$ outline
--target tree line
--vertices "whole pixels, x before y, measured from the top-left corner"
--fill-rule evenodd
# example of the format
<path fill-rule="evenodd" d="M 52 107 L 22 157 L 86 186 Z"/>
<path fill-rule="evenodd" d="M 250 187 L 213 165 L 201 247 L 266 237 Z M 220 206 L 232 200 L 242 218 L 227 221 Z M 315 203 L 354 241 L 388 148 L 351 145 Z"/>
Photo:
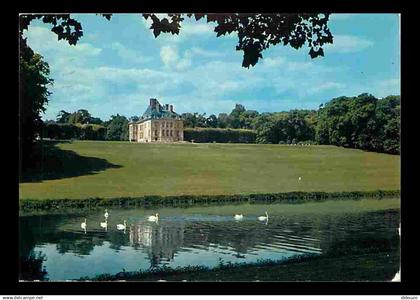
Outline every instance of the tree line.
<path fill-rule="evenodd" d="M 378 100 L 372 95 L 365 93 L 355 97 L 343 97 L 335 98 L 323 105 L 321 104 L 318 110 L 297 109 L 288 111 L 267 113 L 260 113 L 254 110 L 247 110 L 242 104 L 236 104 L 231 113 L 221 113 L 217 116 L 213 114 L 209 115 L 196 113 L 183 113 L 181 116 L 184 122 L 186 140 L 200 142 L 238 142 L 272 144 L 290 144 L 305 143 L 340 146 L 396 154 L 400 153 L 400 96 L 389 96 Z M 92 117 L 87 110 L 82 109 L 72 113 L 60 110 L 56 120 L 46 122 L 47 133 L 43 136 L 54 138 L 67 138 L 113 140 L 128 140 L 128 122 L 140 120 L 138 116 L 132 116 L 129 120 L 124 116 L 114 115 L 107 121 L 103 121 L 99 118 Z"/>
<path fill-rule="evenodd" d="M 255 131 L 256 136 L 255 143 L 285 144 L 310 143 L 332 145 L 396 154 L 400 154 L 400 96 L 392 95 L 379 99 L 370 94 L 365 93 L 354 97 L 341 97 L 335 98 L 325 104 L 320 105 L 318 110 L 291 110 L 287 112 L 259 113 L 254 110 L 246 110 L 243 105 L 237 104 L 230 114 L 222 113 L 217 116 L 194 113 L 185 113 L 181 115 L 184 120 L 184 127 L 199 128 L 223 128 L 246 129 Z"/>

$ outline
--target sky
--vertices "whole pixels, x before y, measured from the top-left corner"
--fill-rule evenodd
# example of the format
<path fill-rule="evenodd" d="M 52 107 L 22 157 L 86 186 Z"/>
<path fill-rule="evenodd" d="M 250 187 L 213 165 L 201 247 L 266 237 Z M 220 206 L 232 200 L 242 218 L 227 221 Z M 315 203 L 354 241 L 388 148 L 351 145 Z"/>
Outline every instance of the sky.
<path fill-rule="evenodd" d="M 324 47 L 325 56 L 311 59 L 307 47 L 296 50 L 288 46 L 277 45 L 262 52 L 263 59 L 248 69 L 242 67 L 243 52 L 235 49 L 238 39 L 234 33 L 218 38 L 213 30 L 214 24 L 187 18 L 182 24 L 179 35 L 161 34 L 157 39 L 149 28 L 151 23 L 138 14 L 114 14 L 110 21 L 93 14 L 71 15 L 82 23 L 84 35 L 75 47 L 58 40 L 56 35 L 50 31 L 50 25 L 34 20 L 24 34 L 28 39 L 28 43 L 34 51 L 41 54 L 50 67 L 50 77 L 54 79 L 54 85 L 48 89 L 52 92 L 43 120 L 55 120 L 60 109 L 71 112 L 86 108 L 92 116 L 107 120 L 112 115 L 120 114 L 128 117 L 142 115 L 149 103 L 149 98 L 157 98 L 161 104 L 173 104 L 176 113 L 193 112 L 210 114 L 229 113 L 238 102 L 248 109 L 263 112 L 287 111 L 291 109 L 317 109 L 319 105 L 339 96 L 356 96 L 362 93 L 369 93 L 379 98 L 400 93 L 400 30 L 398 14 L 334 14 L 330 16 L 329 27 L 334 37 L 334 43 Z"/>

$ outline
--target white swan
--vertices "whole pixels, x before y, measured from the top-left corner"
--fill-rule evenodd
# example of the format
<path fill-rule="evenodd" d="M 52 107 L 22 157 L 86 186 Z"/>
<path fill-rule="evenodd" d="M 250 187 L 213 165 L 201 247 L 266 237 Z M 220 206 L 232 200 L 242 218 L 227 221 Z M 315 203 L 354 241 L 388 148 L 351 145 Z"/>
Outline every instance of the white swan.
<path fill-rule="evenodd" d="M 106 220 L 108 219 L 109 215 L 108 211 L 106 210 L 108 209 L 105 209 L 105 213 L 104 216 Z"/>
<path fill-rule="evenodd" d="M 264 221 L 268 220 L 268 215 L 267 211 L 265 212 L 266 216 L 259 216 L 258 219 L 260 221 Z"/>
<path fill-rule="evenodd" d="M 107 230 L 108 224 L 107 226 L 107 221 L 105 218 L 105 222 L 101 222 L 100 225 L 100 226 L 106 230 Z"/>
<path fill-rule="evenodd" d="M 243 215 L 241 214 L 235 214 L 234 217 L 235 220 L 242 220 L 243 219 Z"/>
<path fill-rule="evenodd" d="M 125 230 L 126 228 L 126 220 L 124 220 L 124 224 L 117 224 L 116 226 L 118 230 Z"/>
<path fill-rule="evenodd" d="M 87 221 L 85 217 L 84 222 L 81 223 L 81 227 L 85 232 L 86 234 L 86 229 L 87 225 L 86 221 Z"/>
<path fill-rule="evenodd" d="M 299 177 L 298 180 L 301 181 L 301 179 L 303 178 Z"/>
<path fill-rule="evenodd" d="M 159 214 L 157 212 L 155 216 L 150 216 L 148 217 L 148 221 L 155 222 L 157 222 L 159 218 Z"/>

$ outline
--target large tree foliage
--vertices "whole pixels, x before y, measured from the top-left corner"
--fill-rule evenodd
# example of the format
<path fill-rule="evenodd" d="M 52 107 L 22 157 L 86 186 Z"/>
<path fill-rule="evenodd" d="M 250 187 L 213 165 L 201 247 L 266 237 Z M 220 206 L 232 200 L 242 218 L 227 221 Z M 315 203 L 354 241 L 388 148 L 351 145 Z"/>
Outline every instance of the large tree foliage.
<path fill-rule="evenodd" d="M 155 14 L 143 13 L 143 17 L 152 21 L 150 28 L 156 37 L 163 33 L 179 34 L 183 20 L 187 17 L 197 20 L 205 18 L 207 22 L 215 23 L 214 31 L 217 37 L 228 34 L 236 33 L 238 38 L 236 50 L 243 51 L 243 59 L 242 66 L 248 68 L 256 64 L 262 56 L 262 52 L 272 46 L 280 44 L 298 49 L 306 45 L 309 49 L 309 55 L 313 58 L 324 55 L 323 46 L 334 41 L 328 25 L 329 13 L 312 13 L 292 14 L 288 13 L 274 14 L 218 13 L 191 13 L 185 14 L 173 13 L 163 18 Z M 56 34 L 59 40 L 64 39 L 71 45 L 75 45 L 83 35 L 82 24 L 69 14 L 51 15 L 42 15 L 33 14 L 20 16 L 20 31 L 26 30 L 33 19 L 41 19 L 44 23 L 51 24 L 51 31 Z M 109 20 L 113 14 L 100 14 Z"/>
<path fill-rule="evenodd" d="M 20 39 L 19 65 L 20 103 L 19 107 L 20 131 L 19 136 L 21 144 L 21 151 L 22 167 L 26 168 L 29 162 L 33 161 L 33 143 L 37 135 L 40 135 L 42 127 L 41 113 L 45 112 L 45 106 L 48 102 L 48 98 L 51 94 L 48 90 L 48 86 L 52 84 L 53 80 L 49 76 L 49 65 L 44 61 L 42 56 L 34 52 L 27 44 L 25 39 Z"/>
<path fill-rule="evenodd" d="M 321 144 L 327 144 L 391 153 L 399 153 L 400 137 L 400 96 L 390 96 L 379 100 L 369 94 L 362 94 L 356 97 L 340 97 L 332 100 L 319 110 L 316 132 L 316 140 Z"/>
<path fill-rule="evenodd" d="M 111 116 L 111 119 L 107 125 L 106 139 L 109 140 L 128 140 L 128 120 L 125 116 L 121 116 L 119 114 Z"/>

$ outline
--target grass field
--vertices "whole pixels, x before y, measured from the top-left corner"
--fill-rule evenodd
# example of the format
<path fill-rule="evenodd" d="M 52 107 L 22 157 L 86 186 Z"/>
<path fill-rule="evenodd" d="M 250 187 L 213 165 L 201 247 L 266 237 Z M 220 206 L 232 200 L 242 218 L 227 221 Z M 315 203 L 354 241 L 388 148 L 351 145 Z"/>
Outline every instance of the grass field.
<path fill-rule="evenodd" d="M 246 144 L 142 144 L 123 142 L 75 141 L 70 143 L 57 143 L 52 161 L 47 160 L 43 170 L 35 170 L 25 177 L 19 185 L 20 199 L 56 199 L 60 198 L 79 199 L 94 197 L 108 198 L 115 197 L 134 197 L 144 195 L 195 195 L 267 193 L 274 193 L 294 191 L 321 191 L 328 192 L 353 191 L 396 190 L 400 189 L 400 156 L 361 151 L 330 146 L 297 146 Z"/>

